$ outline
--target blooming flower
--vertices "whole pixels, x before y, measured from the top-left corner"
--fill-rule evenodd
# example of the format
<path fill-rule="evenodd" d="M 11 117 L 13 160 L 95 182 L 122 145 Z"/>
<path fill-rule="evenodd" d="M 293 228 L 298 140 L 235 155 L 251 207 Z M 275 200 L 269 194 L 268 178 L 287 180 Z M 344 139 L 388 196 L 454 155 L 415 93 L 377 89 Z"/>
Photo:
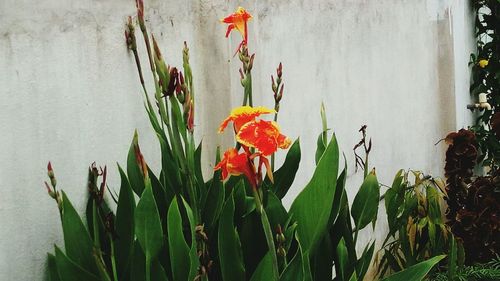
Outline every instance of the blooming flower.
<path fill-rule="evenodd" d="M 226 35 L 226 37 L 228 37 L 231 31 L 235 28 L 242 35 L 243 39 L 242 43 L 239 45 L 246 44 L 247 44 L 248 39 L 247 28 L 247 23 L 252 17 L 244 8 L 240 7 L 238 7 L 237 11 L 230 15 L 222 19 L 221 18 L 221 22 L 229 24 L 227 28 Z"/>
<path fill-rule="evenodd" d="M 222 178 L 223 180 L 227 179 L 229 175 L 238 176 L 242 174 L 246 176 L 253 188 L 257 187 L 256 181 L 256 177 L 254 169 L 246 153 L 240 153 L 239 155 L 237 149 L 233 148 L 229 148 L 224 154 L 223 158 L 214 168 L 214 170 L 222 170 Z"/>
<path fill-rule="evenodd" d="M 481 68 L 485 68 L 489 63 L 489 61 L 485 59 L 483 59 L 479 61 L 478 64 Z"/>
<path fill-rule="evenodd" d="M 273 154 L 279 148 L 285 149 L 289 147 L 291 143 L 290 139 L 281 133 L 277 123 L 263 120 L 255 120 L 247 123 L 239 129 L 236 137 L 237 141 L 243 145 L 255 148 L 259 150 L 261 154 L 265 156 Z"/>
<path fill-rule="evenodd" d="M 219 128 L 219 133 L 223 132 L 229 123 L 229 122 L 233 122 L 234 127 L 236 134 L 242 126 L 251 121 L 254 121 L 256 117 L 260 116 L 262 114 L 268 114 L 276 112 L 272 109 L 260 106 L 258 107 L 243 106 L 239 106 L 241 107 L 234 108 L 231 112 L 229 116 L 222 122 Z"/>

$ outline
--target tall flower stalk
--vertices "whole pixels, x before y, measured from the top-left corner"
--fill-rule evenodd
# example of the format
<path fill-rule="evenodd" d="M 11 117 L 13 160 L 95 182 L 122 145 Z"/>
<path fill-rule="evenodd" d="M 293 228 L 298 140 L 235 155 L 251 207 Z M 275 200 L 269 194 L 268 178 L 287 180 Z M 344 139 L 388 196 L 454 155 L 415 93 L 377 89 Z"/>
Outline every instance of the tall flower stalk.
<path fill-rule="evenodd" d="M 228 24 L 226 38 L 234 28 L 240 33 L 243 39 L 236 50 L 243 67 L 239 69 L 241 82 L 244 92 L 242 106 L 232 111 L 229 117 L 222 122 L 219 132 L 223 131 L 231 120 L 237 140 L 236 148 L 231 148 L 226 151 L 222 160 L 216 165 L 215 170 L 222 170 L 222 178 L 226 179 L 229 175 L 237 176 L 244 175 L 250 184 L 252 190 L 257 212 L 259 213 L 265 236 L 272 260 L 274 277 L 279 278 L 279 272 L 276 248 L 272 229 L 263 204 L 262 184 L 263 180 L 262 168 L 264 167 L 268 178 L 273 182 L 274 154 L 278 148 L 287 149 L 292 142 L 287 137 L 281 134 L 277 122 L 277 113 L 279 109 L 280 92 L 276 92 L 276 102 L 274 110 L 261 107 L 253 108 L 252 85 L 252 70 L 255 54 L 250 55 L 248 47 L 248 29 L 247 22 L 253 17 L 244 9 L 239 7 L 236 12 L 224 18 L 220 21 Z M 274 113 L 274 121 L 268 121 L 257 119 L 260 115 Z M 283 86 L 280 86 L 281 80 L 281 63 L 278 69 L 278 86 L 282 94 Z M 266 156 L 271 156 L 271 164 Z M 243 153 L 237 152 L 241 148 Z"/>

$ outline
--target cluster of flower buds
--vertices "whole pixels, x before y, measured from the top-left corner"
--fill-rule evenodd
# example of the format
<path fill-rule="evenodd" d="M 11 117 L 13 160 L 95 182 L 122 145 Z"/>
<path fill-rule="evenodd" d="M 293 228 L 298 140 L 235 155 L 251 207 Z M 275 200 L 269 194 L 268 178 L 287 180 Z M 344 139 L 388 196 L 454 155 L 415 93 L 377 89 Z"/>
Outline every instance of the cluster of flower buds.
<path fill-rule="evenodd" d="M 142 32 L 143 30 L 143 33 L 146 29 L 144 17 L 144 5 L 143 0 L 136 0 L 137 13 L 139 26 L 140 26 Z"/>
<path fill-rule="evenodd" d="M 278 67 L 276 71 L 276 77 L 277 75 L 276 82 L 273 75 L 271 75 L 272 85 L 272 90 L 274 94 L 275 106 L 275 110 L 279 112 L 279 104 L 282 98 L 284 87 L 284 83 L 282 83 L 282 63 L 280 62 Z"/>
<path fill-rule="evenodd" d="M 137 163 L 140 170 L 144 177 L 145 178 L 149 177 L 148 176 L 148 168 L 142 153 L 141 152 L 138 142 L 138 135 L 136 130 L 134 134 L 133 143 L 134 151 Z"/>
<path fill-rule="evenodd" d="M 286 239 L 283 233 L 281 225 L 278 224 L 277 228 L 276 229 L 276 235 L 275 239 L 276 239 L 277 250 L 277 254 L 282 257 L 286 257 L 286 253 L 285 246 Z"/>
<path fill-rule="evenodd" d="M 107 168 L 108 167 L 104 166 L 104 170 L 102 167 L 97 168 L 97 167 L 94 161 L 89 168 L 88 181 L 88 190 L 90 194 L 99 205 L 103 202 L 104 199 L 104 195 L 106 187 L 107 172 Z M 101 175 L 102 176 L 102 180 L 100 186 L 99 184 L 99 188 L 97 184 L 98 179 Z"/>
<path fill-rule="evenodd" d="M 197 225 L 195 228 L 195 232 L 197 243 L 197 254 L 200 261 L 200 264 L 198 268 L 198 273 L 194 280 L 202 280 L 205 275 L 206 277 L 209 272 L 212 266 L 213 262 L 210 258 L 209 252 L 208 251 L 208 247 L 209 241 L 204 229 L 204 225 Z"/>
<path fill-rule="evenodd" d="M 48 193 L 50 197 L 54 199 L 57 202 L 59 210 L 62 211 L 62 198 L 60 193 L 56 190 L 57 181 L 50 161 L 47 166 L 47 174 L 49 178 L 50 182 L 50 186 L 47 182 L 44 182 Z"/>
<path fill-rule="evenodd" d="M 126 26 L 125 32 L 125 36 L 126 42 L 128 49 L 133 51 L 137 50 L 137 46 L 135 34 L 135 28 L 132 19 L 133 18 L 129 16 L 128 19 Z"/>
<path fill-rule="evenodd" d="M 244 87 L 246 82 L 246 77 L 251 71 L 253 67 L 253 63 L 255 55 L 256 54 L 249 55 L 247 45 L 243 44 L 238 52 L 240 61 L 242 62 L 243 68 L 243 69 L 240 68 L 239 70 L 241 78 L 241 82 Z"/>

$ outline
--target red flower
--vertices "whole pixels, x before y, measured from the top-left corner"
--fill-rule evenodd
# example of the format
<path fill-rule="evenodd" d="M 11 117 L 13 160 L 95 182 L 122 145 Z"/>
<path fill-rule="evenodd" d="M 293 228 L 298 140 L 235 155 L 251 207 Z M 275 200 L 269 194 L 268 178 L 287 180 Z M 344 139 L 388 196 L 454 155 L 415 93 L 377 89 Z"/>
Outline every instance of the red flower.
<path fill-rule="evenodd" d="M 236 138 L 239 143 L 248 147 L 253 147 L 259 150 L 261 154 L 265 156 L 273 154 L 279 148 L 285 149 L 289 147 L 291 143 L 291 139 L 280 133 L 280 130 L 276 122 L 260 120 L 254 120 L 243 125 L 238 132 Z"/>
<path fill-rule="evenodd" d="M 231 31 L 236 28 L 237 31 L 241 34 L 243 39 L 238 48 L 238 51 L 243 44 L 247 45 L 248 40 L 247 23 L 252 17 L 243 7 L 239 7 L 236 12 L 222 19 L 221 18 L 221 22 L 229 24 L 228 25 L 226 33 L 226 37 L 228 37 Z"/>
<path fill-rule="evenodd" d="M 222 160 L 215 166 L 214 170 L 222 170 L 222 179 L 225 180 L 227 179 L 229 175 L 238 176 L 244 174 L 249 181 L 253 188 L 257 188 L 256 179 L 256 175 L 253 166 L 250 161 L 246 153 L 242 153 L 238 154 L 238 151 L 234 148 L 230 148 L 225 152 Z"/>
<path fill-rule="evenodd" d="M 276 112 L 272 109 L 260 106 L 258 107 L 243 106 L 239 106 L 241 107 L 234 108 L 231 112 L 229 116 L 222 122 L 219 128 L 220 133 L 224 131 L 224 130 L 231 121 L 233 122 L 235 132 L 237 133 L 242 126 L 251 121 L 255 121 L 255 118 L 263 114 L 267 114 Z"/>

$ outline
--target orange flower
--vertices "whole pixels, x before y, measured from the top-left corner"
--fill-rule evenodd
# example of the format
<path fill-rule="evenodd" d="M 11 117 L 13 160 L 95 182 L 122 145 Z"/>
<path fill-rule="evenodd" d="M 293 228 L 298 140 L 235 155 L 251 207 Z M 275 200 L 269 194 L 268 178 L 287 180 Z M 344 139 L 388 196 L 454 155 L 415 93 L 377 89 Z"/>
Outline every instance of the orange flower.
<path fill-rule="evenodd" d="M 243 39 L 242 43 L 239 45 L 247 44 L 248 40 L 247 27 L 247 23 L 252 17 L 244 8 L 240 7 L 239 7 L 236 12 L 222 19 L 221 18 L 221 22 L 229 24 L 227 28 L 226 35 L 227 38 L 231 32 L 235 27 L 237 31 L 238 30 L 241 35 L 242 35 Z"/>
<path fill-rule="evenodd" d="M 240 128 L 237 134 L 236 138 L 239 143 L 248 147 L 253 147 L 259 150 L 261 154 L 265 156 L 274 153 L 279 148 L 285 149 L 289 147 L 292 141 L 287 137 L 280 133 L 279 127 L 276 122 L 273 122 L 261 120 L 255 120 L 247 123 Z"/>
<path fill-rule="evenodd" d="M 233 148 L 229 148 L 224 154 L 223 158 L 214 168 L 214 170 L 222 170 L 222 178 L 223 180 L 227 179 L 229 175 L 238 176 L 242 174 L 246 176 L 253 188 L 257 187 L 256 181 L 256 177 L 254 169 L 246 153 L 240 153 L 239 155 L 237 149 Z"/>
<path fill-rule="evenodd" d="M 236 134 L 242 126 L 251 121 L 254 121 L 256 116 L 257 117 L 263 114 L 268 114 L 276 112 L 272 109 L 260 106 L 259 107 L 242 106 L 235 108 L 231 111 L 229 116 L 222 122 L 219 128 L 219 133 L 223 132 L 231 120 L 233 123 Z"/>

